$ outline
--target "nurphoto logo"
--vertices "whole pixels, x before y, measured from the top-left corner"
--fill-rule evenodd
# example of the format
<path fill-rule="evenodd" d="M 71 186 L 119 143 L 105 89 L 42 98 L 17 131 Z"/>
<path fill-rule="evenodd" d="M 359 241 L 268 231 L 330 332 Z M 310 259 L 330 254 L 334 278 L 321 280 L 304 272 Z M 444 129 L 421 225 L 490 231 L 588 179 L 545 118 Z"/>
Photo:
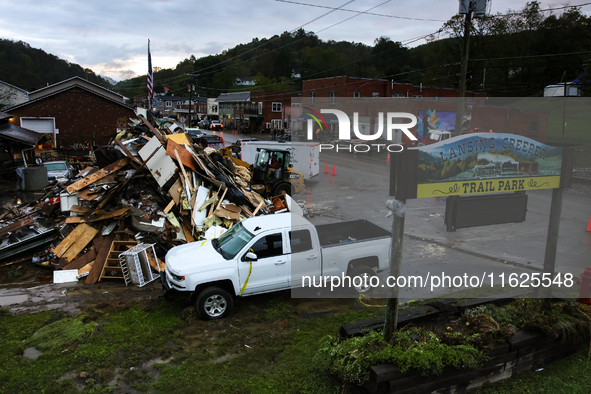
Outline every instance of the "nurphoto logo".
<path fill-rule="evenodd" d="M 318 111 L 305 107 L 307 115 L 311 118 L 307 120 L 307 140 L 314 140 L 314 135 L 324 130 L 328 131 L 328 125 L 322 114 L 331 114 L 336 117 L 338 124 L 338 137 L 333 140 L 331 144 L 320 144 L 320 151 L 327 150 L 354 152 L 369 152 L 373 148 L 379 153 L 382 149 L 393 153 L 404 151 L 404 147 L 401 143 L 403 134 L 411 141 L 419 140 L 409 130 L 417 124 L 417 117 L 411 113 L 399 112 L 378 112 L 377 121 L 377 128 L 374 134 L 363 133 L 360 129 L 359 112 L 353 112 L 353 123 L 345 112 L 337 109 L 322 109 Z M 367 145 L 366 141 L 376 141 Z M 351 131 L 356 137 L 352 138 Z M 317 127 L 313 124 L 315 120 Z M 409 120 L 411 122 L 403 122 Z"/>

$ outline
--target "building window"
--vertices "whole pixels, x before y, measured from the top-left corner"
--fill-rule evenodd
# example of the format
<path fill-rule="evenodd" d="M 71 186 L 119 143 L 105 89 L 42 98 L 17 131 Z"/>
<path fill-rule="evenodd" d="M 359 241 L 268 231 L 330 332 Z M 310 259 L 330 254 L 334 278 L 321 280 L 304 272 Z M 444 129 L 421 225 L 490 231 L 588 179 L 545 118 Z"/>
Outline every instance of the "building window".
<path fill-rule="evenodd" d="M 360 91 L 355 91 L 354 94 L 354 98 L 360 98 L 361 96 L 361 95 Z"/>
<path fill-rule="evenodd" d="M 329 95 L 330 99 L 330 104 L 336 104 L 337 98 L 337 92 L 335 91 L 330 91 Z"/>
<path fill-rule="evenodd" d="M 166 101 L 166 107 L 171 107 L 172 106 L 172 102 L 170 101 Z"/>
<path fill-rule="evenodd" d="M 379 97 L 379 92 L 372 92 L 372 97 Z"/>
<path fill-rule="evenodd" d="M 405 96 L 404 94 L 400 93 L 392 93 L 392 97 L 399 98 L 404 98 Z"/>
<path fill-rule="evenodd" d="M 423 96 L 424 95 L 420 95 L 416 94 L 411 96 L 414 98 L 422 98 Z"/>
<path fill-rule="evenodd" d="M 281 112 L 282 110 L 282 103 L 278 102 L 273 102 L 272 105 L 272 112 Z"/>
<path fill-rule="evenodd" d="M 315 92 L 310 92 L 309 95 L 309 104 L 314 104 L 315 102 Z"/>
<path fill-rule="evenodd" d="M 263 104 L 262 102 L 258 102 L 258 114 L 261 115 L 263 114 Z"/>
<path fill-rule="evenodd" d="M 273 119 L 272 122 L 272 128 L 277 129 L 281 129 L 282 127 L 282 121 L 279 119 Z"/>

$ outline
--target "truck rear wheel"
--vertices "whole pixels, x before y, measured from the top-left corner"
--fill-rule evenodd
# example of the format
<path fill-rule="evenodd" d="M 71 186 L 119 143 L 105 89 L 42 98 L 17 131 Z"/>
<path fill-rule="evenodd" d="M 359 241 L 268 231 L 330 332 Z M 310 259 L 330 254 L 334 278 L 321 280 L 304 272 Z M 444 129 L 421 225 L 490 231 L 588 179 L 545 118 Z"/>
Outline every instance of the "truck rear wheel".
<path fill-rule="evenodd" d="M 352 285 L 351 289 L 356 291 L 359 294 L 365 294 L 370 292 L 374 289 L 370 284 L 370 278 L 376 276 L 375 271 L 367 266 L 363 265 L 351 269 L 350 273 L 348 275 L 352 281 Z M 355 277 L 359 277 L 362 279 L 356 279 L 355 281 Z M 355 284 L 360 284 L 358 286 Z"/>
<path fill-rule="evenodd" d="M 196 302 L 196 309 L 198 314 L 202 319 L 207 320 L 221 319 L 229 314 L 233 304 L 232 296 L 226 291 L 218 287 L 213 286 L 205 289 L 198 295 Z"/>

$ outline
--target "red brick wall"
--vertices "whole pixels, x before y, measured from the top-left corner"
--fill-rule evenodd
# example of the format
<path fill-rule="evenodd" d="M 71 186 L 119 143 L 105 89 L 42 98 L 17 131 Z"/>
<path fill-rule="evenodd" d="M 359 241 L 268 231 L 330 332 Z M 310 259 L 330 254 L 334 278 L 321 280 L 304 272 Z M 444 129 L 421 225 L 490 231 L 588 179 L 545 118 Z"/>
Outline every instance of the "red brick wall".
<path fill-rule="evenodd" d="M 10 120 L 12 124 L 20 125 L 20 117 L 55 117 L 55 126 L 59 131 L 57 138 L 58 147 L 69 147 L 75 143 L 94 142 L 98 145 L 103 145 L 108 143 L 110 139 L 116 135 L 118 125 L 117 120 L 121 118 L 135 118 L 136 116 L 133 110 L 81 89 L 75 88 L 63 92 L 10 111 L 14 118 Z"/>
<path fill-rule="evenodd" d="M 336 97 L 354 97 L 354 92 L 360 92 L 360 97 L 373 97 L 375 92 L 380 97 L 392 97 L 393 94 L 401 94 L 408 98 L 414 95 L 421 95 L 426 98 L 438 96 L 441 97 L 457 97 L 457 90 L 449 88 L 425 87 L 404 83 L 400 83 L 383 80 L 374 80 L 370 79 L 354 78 L 346 76 L 339 76 L 326 78 L 307 80 L 303 81 L 302 97 L 305 101 L 309 96 L 309 92 L 315 92 L 316 97 L 329 97 L 331 91 L 336 91 Z M 467 97 L 486 97 L 486 94 L 470 92 L 472 91 L 465 92 Z"/>

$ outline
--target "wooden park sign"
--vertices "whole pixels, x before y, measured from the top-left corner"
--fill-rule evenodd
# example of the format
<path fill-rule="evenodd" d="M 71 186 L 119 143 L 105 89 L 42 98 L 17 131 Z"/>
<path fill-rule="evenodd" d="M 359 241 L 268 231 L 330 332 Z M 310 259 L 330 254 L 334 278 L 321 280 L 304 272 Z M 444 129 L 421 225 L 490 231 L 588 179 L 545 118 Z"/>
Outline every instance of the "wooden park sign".
<path fill-rule="evenodd" d="M 569 186 L 572 169 L 572 155 L 565 153 L 564 148 L 549 146 L 520 135 L 496 133 L 476 133 L 453 138 L 431 145 L 409 149 L 395 156 L 392 165 L 390 193 L 398 199 L 405 199 L 482 194 L 558 188 Z"/>
<path fill-rule="evenodd" d="M 570 148 L 562 148 L 549 146 L 516 134 L 488 133 L 475 133 L 449 139 L 432 145 L 407 149 L 394 155 L 391 161 L 390 182 L 390 194 L 394 199 L 388 201 L 387 206 L 393 214 L 393 224 L 390 267 L 390 276 L 398 277 L 401 271 L 402 251 L 406 205 L 406 200 L 410 199 L 446 196 L 457 200 L 462 195 L 473 195 L 504 192 L 522 192 L 528 190 L 553 189 L 544 262 L 544 273 L 554 274 L 562 201 L 563 188 L 570 186 L 574 161 L 574 150 Z M 390 340 L 397 325 L 399 291 L 397 287 L 389 288 L 384 335 L 386 340 Z M 539 289 L 541 296 L 550 297 L 550 289 Z"/>

